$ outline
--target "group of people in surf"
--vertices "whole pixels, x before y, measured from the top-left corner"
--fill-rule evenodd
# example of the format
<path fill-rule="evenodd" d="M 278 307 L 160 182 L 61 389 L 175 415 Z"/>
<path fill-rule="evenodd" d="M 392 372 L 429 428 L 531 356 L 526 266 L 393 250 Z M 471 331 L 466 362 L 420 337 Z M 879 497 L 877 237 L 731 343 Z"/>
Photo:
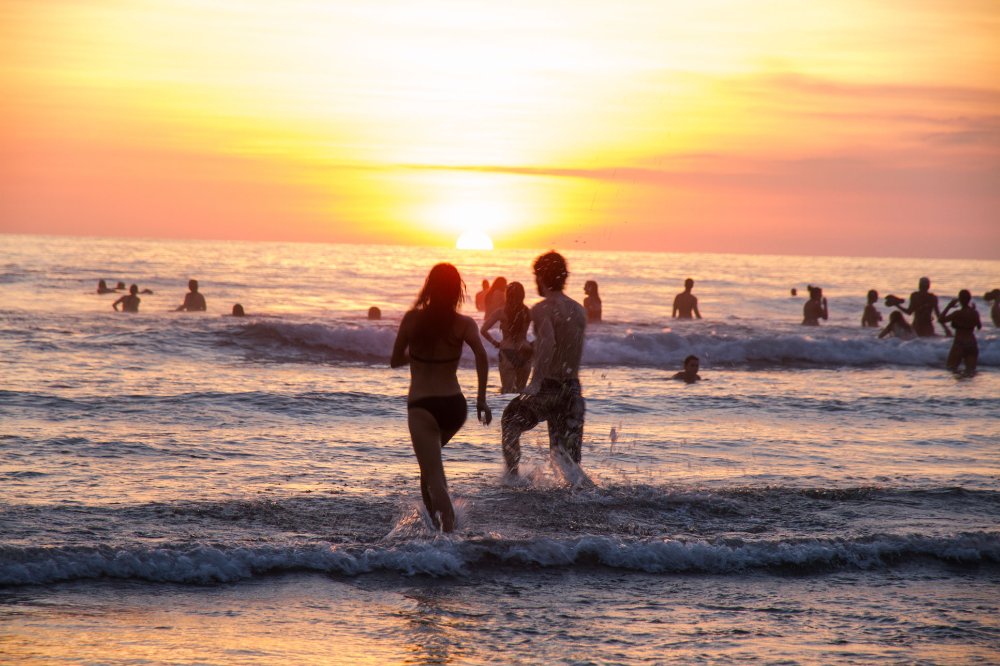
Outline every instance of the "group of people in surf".
<path fill-rule="evenodd" d="M 177 312 L 182 311 L 191 312 L 203 312 L 207 310 L 205 297 L 199 290 L 199 282 L 195 279 L 190 279 L 188 283 L 188 290 L 182 303 L 173 310 Z M 146 289 L 140 290 L 136 284 L 132 284 L 129 288 L 127 293 L 122 296 L 111 305 L 115 311 L 119 311 L 118 305 L 122 306 L 121 312 L 132 313 L 138 313 L 141 300 L 138 294 L 153 294 L 152 290 Z M 98 280 L 97 294 L 115 293 L 125 289 L 125 282 L 118 282 L 114 289 L 109 288 L 105 280 Z M 239 317 L 246 316 L 242 304 L 236 303 L 232 309 L 232 316 Z"/>
<path fill-rule="evenodd" d="M 963 363 L 967 373 L 975 372 L 978 361 L 978 345 L 974 331 L 982 328 L 980 316 L 972 301 L 971 291 L 964 289 L 941 312 L 938 298 L 930 289 L 930 279 L 922 276 L 918 283 L 918 290 L 911 293 L 908 301 L 891 294 L 884 298 L 885 307 L 896 308 L 890 312 L 887 325 L 880 330 L 877 338 L 896 337 L 904 340 L 936 336 L 935 318 L 946 336 L 953 337 L 953 343 L 946 362 L 948 369 L 957 370 Z M 821 288 L 809 285 L 809 298 L 803 308 L 803 325 L 818 326 L 820 319 L 828 319 L 828 307 Z M 878 291 L 872 288 L 867 295 L 867 302 L 861 317 L 861 326 L 878 328 L 883 318 L 876 305 L 879 299 Z M 991 314 L 994 325 L 1000 327 L 1000 288 L 986 293 L 983 300 L 992 301 Z M 913 316 L 912 324 L 906 320 L 905 314 Z"/>

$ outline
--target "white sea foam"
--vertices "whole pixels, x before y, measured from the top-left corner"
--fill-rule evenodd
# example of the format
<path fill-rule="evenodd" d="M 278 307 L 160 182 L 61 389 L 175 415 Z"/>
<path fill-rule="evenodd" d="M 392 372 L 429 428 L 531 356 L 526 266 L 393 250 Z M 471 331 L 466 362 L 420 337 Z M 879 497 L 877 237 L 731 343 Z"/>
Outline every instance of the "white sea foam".
<path fill-rule="evenodd" d="M 230 548 L 206 545 L 168 547 L 30 548 L 5 547 L 0 553 L 0 585 L 28 585 L 80 579 L 109 578 L 200 584 L 230 582 L 265 574 L 293 571 L 310 571 L 349 576 L 379 571 L 438 576 L 464 575 L 476 568 L 492 566 L 563 567 L 586 564 L 658 574 L 704 572 L 727 575 L 758 569 L 773 570 L 879 568 L 916 560 L 936 561 L 953 564 L 1000 564 L 1000 534 L 980 532 L 943 537 L 912 535 L 883 535 L 857 539 L 796 539 L 749 541 L 730 539 L 723 541 L 627 540 L 603 536 L 587 536 L 579 538 L 522 540 L 446 538 L 348 548 L 319 544 Z"/>

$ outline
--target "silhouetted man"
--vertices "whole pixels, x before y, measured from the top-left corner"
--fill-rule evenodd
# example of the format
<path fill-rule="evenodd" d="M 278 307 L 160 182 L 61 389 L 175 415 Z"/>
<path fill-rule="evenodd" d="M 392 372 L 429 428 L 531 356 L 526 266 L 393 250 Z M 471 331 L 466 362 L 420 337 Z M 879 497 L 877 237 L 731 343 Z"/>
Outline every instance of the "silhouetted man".
<path fill-rule="evenodd" d="M 702 318 L 698 309 L 697 302 L 697 298 L 691 293 L 694 283 L 693 279 L 689 278 L 685 280 L 683 292 L 676 295 L 674 300 L 672 317 L 682 319 L 692 319 L 692 311 L 698 319 Z"/>
<path fill-rule="evenodd" d="M 197 280 L 191 279 L 188 284 L 189 292 L 185 296 L 183 304 L 177 307 L 175 311 L 206 311 L 206 302 L 204 296 L 198 292 L 198 284 Z"/>
<path fill-rule="evenodd" d="M 533 265 L 537 289 L 543 300 L 532 307 L 530 312 L 535 334 L 532 377 L 523 394 L 513 399 L 505 409 L 501 420 L 503 453 L 508 476 L 517 476 L 520 457 L 520 435 L 543 421 L 547 422 L 551 452 L 565 455 L 575 463 L 580 463 L 585 411 L 585 404 L 578 376 L 586 325 L 586 312 L 580 304 L 563 293 L 568 273 L 565 258 L 553 251 L 537 258 Z"/>
<path fill-rule="evenodd" d="M 940 318 L 941 314 L 939 309 L 937 296 L 929 291 L 931 281 L 926 277 L 921 277 L 918 284 L 918 291 L 913 292 L 910 297 L 908 306 L 896 305 L 898 309 L 908 314 L 913 315 L 912 326 L 917 336 L 924 337 L 935 336 L 934 323 L 935 316 Z M 942 323 L 945 333 L 950 335 L 950 331 Z"/>

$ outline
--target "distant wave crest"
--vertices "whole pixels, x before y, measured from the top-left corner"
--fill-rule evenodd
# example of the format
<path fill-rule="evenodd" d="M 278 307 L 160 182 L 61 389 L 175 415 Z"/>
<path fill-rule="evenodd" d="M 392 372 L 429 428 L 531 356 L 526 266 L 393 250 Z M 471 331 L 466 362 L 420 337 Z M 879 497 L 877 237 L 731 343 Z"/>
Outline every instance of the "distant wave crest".
<path fill-rule="evenodd" d="M 688 354 L 697 354 L 705 365 L 805 366 L 860 367 L 875 365 L 943 366 L 951 342 L 944 338 L 907 341 L 877 339 L 874 332 L 864 337 L 843 334 L 833 330 L 813 329 L 799 333 L 770 331 L 721 323 L 709 331 L 635 330 L 614 326 L 588 332 L 583 362 L 590 365 L 677 368 Z M 396 329 L 387 322 L 374 326 L 352 323 L 316 323 L 256 322 L 221 332 L 221 344 L 237 346 L 248 354 L 266 360 L 324 360 L 336 362 L 386 362 L 390 354 Z M 988 367 L 1000 366 L 1000 341 L 990 337 L 980 340 L 979 365 Z M 466 348 L 464 362 L 471 364 L 471 355 Z"/>

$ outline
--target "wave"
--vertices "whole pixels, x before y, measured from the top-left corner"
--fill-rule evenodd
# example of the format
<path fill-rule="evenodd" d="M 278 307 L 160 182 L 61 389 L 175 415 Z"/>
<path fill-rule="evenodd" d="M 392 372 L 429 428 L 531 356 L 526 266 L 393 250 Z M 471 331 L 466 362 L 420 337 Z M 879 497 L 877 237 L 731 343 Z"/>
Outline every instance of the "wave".
<path fill-rule="evenodd" d="M 62 547 L 0 547 L 0 585 L 36 585 L 73 580 L 106 578 L 192 584 L 228 583 L 264 575 L 298 571 L 353 576 L 377 572 L 437 576 L 461 576 L 489 567 L 560 568 L 585 565 L 656 574 L 706 573 L 727 575 L 757 570 L 787 572 L 883 568 L 916 562 L 933 562 L 955 565 L 994 565 L 1000 562 L 1000 533 L 977 532 L 944 537 L 883 535 L 854 539 L 789 539 L 750 541 L 731 539 L 714 541 L 626 540 L 603 536 L 587 536 L 568 539 L 507 540 L 492 538 L 460 539 L 445 537 L 396 545 L 389 544 L 349 547 L 315 543 L 247 547 L 201 544 L 153 547 L 142 546 Z"/>
<path fill-rule="evenodd" d="M 671 330 L 636 330 L 611 324 L 588 333 L 583 359 L 584 365 L 649 367 L 676 369 L 689 354 L 699 355 L 704 365 L 727 366 L 793 366 L 869 367 L 874 365 L 943 366 L 951 342 L 944 338 L 905 341 L 877 339 L 874 333 L 846 333 L 842 330 L 813 329 L 807 332 L 779 332 L 732 324 L 719 324 L 711 329 L 686 332 Z M 357 323 L 319 323 L 256 322 L 219 332 L 218 345 L 238 347 L 254 359 L 283 361 L 287 360 L 386 363 L 395 337 L 395 324 L 390 322 L 366 325 Z M 1000 338 L 980 339 L 980 366 L 1000 366 Z M 465 349 L 463 364 L 472 365 L 471 353 Z M 496 350 L 487 349 L 495 363 Z"/>

